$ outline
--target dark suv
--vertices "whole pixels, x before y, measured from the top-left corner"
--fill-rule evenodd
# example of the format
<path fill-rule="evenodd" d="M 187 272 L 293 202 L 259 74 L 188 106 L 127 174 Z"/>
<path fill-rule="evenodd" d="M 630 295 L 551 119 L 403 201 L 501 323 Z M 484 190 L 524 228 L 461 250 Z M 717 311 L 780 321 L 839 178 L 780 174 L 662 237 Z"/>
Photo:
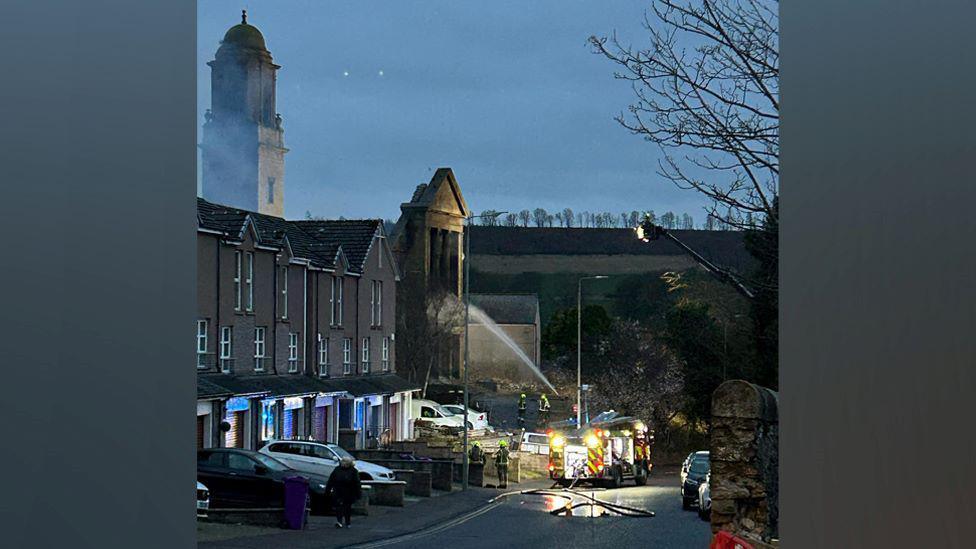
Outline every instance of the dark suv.
<path fill-rule="evenodd" d="M 700 484 L 704 482 L 710 471 L 710 466 L 709 457 L 707 453 L 698 452 L 690 456 L 686 463 L 687 470 L 683 475 L 681 491 L 683 509 L 691 509 L 693 503 L 697 503 L 699 493 L 698 489 Z"/>

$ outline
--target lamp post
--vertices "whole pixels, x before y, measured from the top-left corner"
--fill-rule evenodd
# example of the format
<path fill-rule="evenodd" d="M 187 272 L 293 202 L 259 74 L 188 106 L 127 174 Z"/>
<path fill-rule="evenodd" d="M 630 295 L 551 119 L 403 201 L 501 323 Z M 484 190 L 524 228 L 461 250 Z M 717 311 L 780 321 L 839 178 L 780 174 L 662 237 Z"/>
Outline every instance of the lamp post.
<path fill-rule="evenodd" d="M 583 280 L 590 280 L 605 279 L 609 277 L 605 275 L 597 275 L 595 276 L 581 277 L 578 281 L 578 301 L 577 308 L 578 324 L 577 337 L 578 349 L 577 372 L 577 428 L 581 427 L 581 416 L 582 412 L 581 399 L 582 388 L 581 379 L 581 320 L 582 286 Z"/>
<path fill-rule="evenodd" d="M 465 315 L 464 330 L 464 354 L 462 378 L 463 392 L 463 436 L 462 479 L 462 490 L 468 490 L 469 474 L 468 406 L 469 402 L 468 379 L 469 351 L 469 307 L 470 303 L 469 294 L 469 281 L 470 225 L 470 220 L 482 218 L 495 218 L 507 212 L 502 211 L 478 216 L 470 216 L 465 219 L 463 236 L 464 240 L 463 266 Z"/>

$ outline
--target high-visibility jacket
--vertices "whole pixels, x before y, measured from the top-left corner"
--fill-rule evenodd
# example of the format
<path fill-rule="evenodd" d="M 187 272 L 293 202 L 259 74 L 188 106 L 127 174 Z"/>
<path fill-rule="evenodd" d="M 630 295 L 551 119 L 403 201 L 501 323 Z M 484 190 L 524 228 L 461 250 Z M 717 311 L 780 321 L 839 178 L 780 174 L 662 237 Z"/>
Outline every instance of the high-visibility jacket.
<path fill-rule="evenodd" d="M 501 447 L 495 455 L 495 464 L 498 466 L 508 466 L 509 458 L 509 450 L 505 447 Z"/>
<path fill-rule="evenodd" d="M 518 402 L 518 409 L 523 412 L 526 408 L 526 402 L 525 398 L 520 398 Z"/>
<path fill-rule="evenodd" d="M 539 411 L 543 411 L 544 412 L 549 411 L 550 407 L 550 405 L 548 399 L 544 398 L 539 401 Z"/>

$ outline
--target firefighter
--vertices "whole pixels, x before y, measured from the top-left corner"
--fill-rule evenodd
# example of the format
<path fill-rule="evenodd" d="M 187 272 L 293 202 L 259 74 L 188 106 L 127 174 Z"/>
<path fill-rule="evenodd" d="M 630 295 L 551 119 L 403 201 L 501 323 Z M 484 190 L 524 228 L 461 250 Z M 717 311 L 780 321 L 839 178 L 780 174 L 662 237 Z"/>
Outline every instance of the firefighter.
<path fill-rule="evenodd" d="M 482 463 L 484 458 L 484 454 L 479 442 L 475 441 L 472 446 L 469 452 L 469 463 Z"/>
<path fill-rule="evenodd" d="M 518 402 L 518 423 L 520 428 L 524 428 L 525 422 L 526 406 L 526 394 L 521 392 Z"/>
<path fill-rule="evenodd" d="M 499 482 L 498 487 L 503 489 L 507 487 L 507 480 L 509 457 L 509 452 L 506 440 L 501 440 L 499 443 L 499 449 L 494 458 Z"/>
<path fill-rule="evenodd" d="M 542 394 L 539 401 L 539 413 L 540 419 L 547 428 L 549 423 L 550 404 L 546 395 Z"/>

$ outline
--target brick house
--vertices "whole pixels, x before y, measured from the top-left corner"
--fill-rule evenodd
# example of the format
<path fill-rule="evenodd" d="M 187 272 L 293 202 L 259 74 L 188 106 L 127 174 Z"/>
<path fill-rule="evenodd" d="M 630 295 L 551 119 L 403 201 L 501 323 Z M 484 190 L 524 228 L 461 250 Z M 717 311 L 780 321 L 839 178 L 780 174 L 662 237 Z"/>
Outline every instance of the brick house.
<path fill-rule="evenodd" d="M 417 388 L 395 374 L 395 318 L 396 290 L 399 274 L 381 220 L 295 221 L 198 200 L 198 316 L 196 324 L 198 387 L 197 432 L 200 447 L 227 446 L 255 448 L 269 438 L 307 438 L 340 443 L 348 447 L 365 447 L 373 437 L 409 438 L 410 393 Z M 230 425 L 226 432 L 220 429 L 222 421 Z"/>

